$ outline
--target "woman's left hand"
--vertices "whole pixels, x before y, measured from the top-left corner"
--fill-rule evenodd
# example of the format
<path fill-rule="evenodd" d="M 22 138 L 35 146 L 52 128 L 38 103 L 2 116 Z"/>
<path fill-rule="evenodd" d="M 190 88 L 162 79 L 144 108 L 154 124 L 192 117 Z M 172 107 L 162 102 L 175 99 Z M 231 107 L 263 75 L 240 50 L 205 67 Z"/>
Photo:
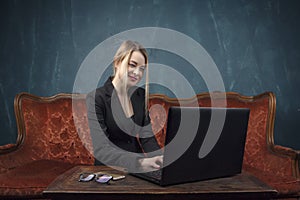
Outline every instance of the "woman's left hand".
<path fill-rule="evenodd" d="M 143 158 L 139 160 L 140 165 L 143 171 L 150 171 L 160 169 L 162 165 L 163 161 L 163 156 L 161 155 L 162 156 L 157 156 L 149 158 Z"/>

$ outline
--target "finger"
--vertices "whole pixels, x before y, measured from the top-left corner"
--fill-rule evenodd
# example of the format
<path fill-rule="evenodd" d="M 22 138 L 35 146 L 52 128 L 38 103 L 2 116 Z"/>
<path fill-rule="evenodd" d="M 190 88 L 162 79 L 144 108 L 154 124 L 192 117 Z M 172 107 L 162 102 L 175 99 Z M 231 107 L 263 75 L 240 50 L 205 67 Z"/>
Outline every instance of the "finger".
<path fill-rule="evenodd" d="M 157 157 L 155 162 L 159 164 L 160 165 L 162 165 L 163 161 L 163 157 L 161 156 L 159 156 Z"/>
<path fill-rule="evenodd" d="M 153 163 L 152 166 L 153 168 L 157 169 L 161 168 L 159 167 L 161 166 L 155 163 Z"/>

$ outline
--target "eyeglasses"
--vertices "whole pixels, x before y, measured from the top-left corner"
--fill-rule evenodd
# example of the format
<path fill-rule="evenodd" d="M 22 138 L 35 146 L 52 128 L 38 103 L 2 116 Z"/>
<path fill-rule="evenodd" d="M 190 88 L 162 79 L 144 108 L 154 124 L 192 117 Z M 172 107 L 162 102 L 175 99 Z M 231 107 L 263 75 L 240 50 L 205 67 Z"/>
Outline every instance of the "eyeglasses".
<path fill-rule="evenodd" d="M 79 180 L 77 181 L 82 182 L 87 182 L 92 180 L 96 175 L 94 174 L 86 173 L 82 173 L 81 175 L 80 173 Z"/>
<path fill-rule="evenodd" d="M 111 175 L 107 175 L 105 173 L 104 175 L 96 176 L 96 177 L 95 181 L 99 183 L 109 183 L 109 182 L 113 177 Z"/>
<path fill-rule="evenodd" d="M 113 177 L 114 176 L 104 174 L 82 173 L 81 175 L 80 173 L 79 180 L 77 181 L 82 182 L 88 182 L 94 179 L 95 177 L 95 181 L 99 183 L 109 183 L 109 182 Z"/>

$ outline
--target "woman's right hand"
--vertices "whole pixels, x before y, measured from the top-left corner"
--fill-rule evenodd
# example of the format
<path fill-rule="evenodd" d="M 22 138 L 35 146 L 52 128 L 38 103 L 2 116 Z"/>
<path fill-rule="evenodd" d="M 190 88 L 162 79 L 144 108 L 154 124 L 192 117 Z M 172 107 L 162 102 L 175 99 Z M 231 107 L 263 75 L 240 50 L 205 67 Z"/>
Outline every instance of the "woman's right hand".
<path fill-rule="evenodd" d="M 157 156 L 149 158 L 143 158 L 139 160 L 139 162 L 140 166 L 143 171 L 151 171 L 156 170 L 161 168 L 163 161 L 163 156 L 161 155 L 162 156 Z"/>

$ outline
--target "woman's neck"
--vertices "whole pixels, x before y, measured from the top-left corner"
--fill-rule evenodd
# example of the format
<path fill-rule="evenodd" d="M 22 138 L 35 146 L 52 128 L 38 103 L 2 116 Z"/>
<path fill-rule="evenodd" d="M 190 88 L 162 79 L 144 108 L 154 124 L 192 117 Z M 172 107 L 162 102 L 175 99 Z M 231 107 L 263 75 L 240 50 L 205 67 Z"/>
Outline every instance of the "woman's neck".
<path fill-rule="evenodd" d="M 116 77 L 113 78 L 112 83 L 115 89 L 119 94 L 123 95 L 127 94 L 128 89 L 125 82 L 116 76 Z"/>
<path fill-rule="evenodd" d="M 123 110 L 126 116 L 126 117 L 130 117 L 134 114 L 133 112 L 133 108 L 130 99 L 128 95 L 128 88 L 126 87 L 124 87 L 124 82 L 122 86 L 122 82 L 115 78 L 114 78 L 112 82 L 113 86 L 114 84 L 115 92 L 116 92 L 120 102 Z"/>

